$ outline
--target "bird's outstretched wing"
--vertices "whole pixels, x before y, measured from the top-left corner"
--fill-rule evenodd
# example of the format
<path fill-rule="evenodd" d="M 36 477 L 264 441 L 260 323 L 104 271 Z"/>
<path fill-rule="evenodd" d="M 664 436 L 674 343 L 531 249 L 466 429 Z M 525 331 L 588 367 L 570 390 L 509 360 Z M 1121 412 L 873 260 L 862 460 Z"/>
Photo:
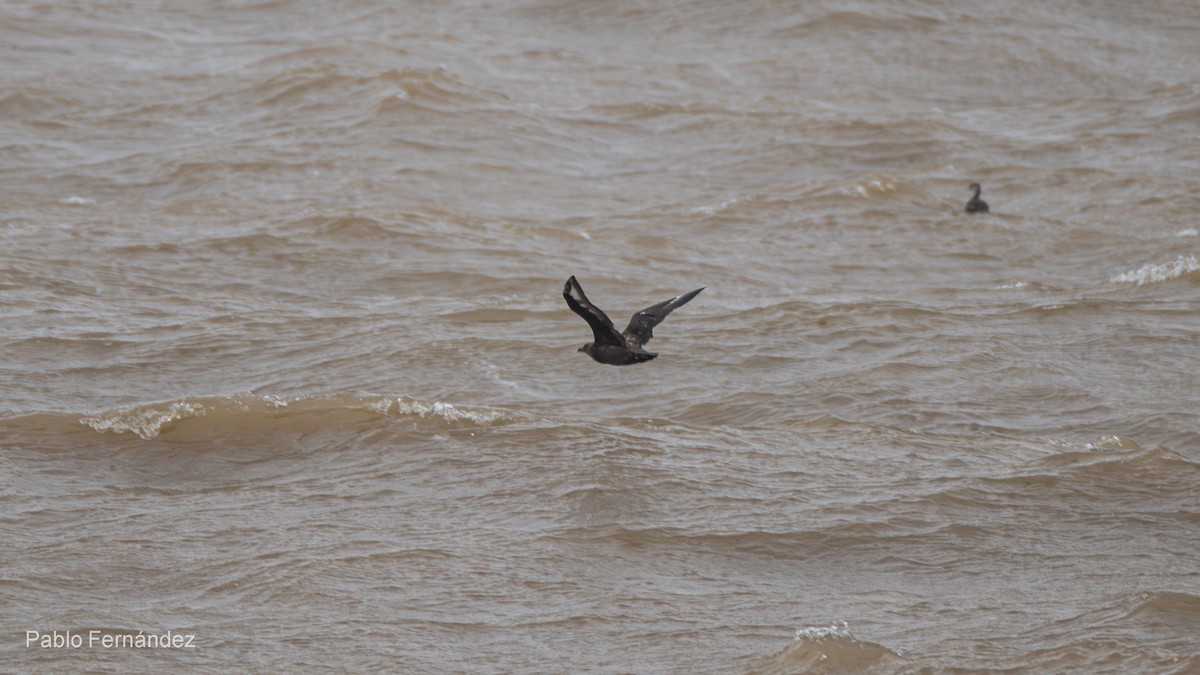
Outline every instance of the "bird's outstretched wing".
<path fill-rule="evenodd" d="M 571 310 L 586 320 L 593 330 L 594 336 L 594 342 L 598 345 L 609 345 L 624 346 L 625 340 L 617 331 L 608 316 L 589 301 L 573 275 L 567 281 L 564 287 L 563 296 Z"/>
<path fill-rule="evenodd" d="M 639 348 L 653 337 L 652 329 L 662 321 L 669 313 L 688 302 L 706 288 L 702 287 L 690 292 L 646 308 L 634 314 L 624 332 L 624 336 L 631 346 Z"/>

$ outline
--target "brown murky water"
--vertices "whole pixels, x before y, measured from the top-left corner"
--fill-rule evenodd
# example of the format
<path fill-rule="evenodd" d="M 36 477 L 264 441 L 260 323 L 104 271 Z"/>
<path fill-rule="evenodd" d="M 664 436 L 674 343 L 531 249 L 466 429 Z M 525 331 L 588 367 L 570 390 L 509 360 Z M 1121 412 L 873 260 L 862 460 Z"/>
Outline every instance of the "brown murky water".
<path fill-rule="evenodd" d="M 1193 2 L 987 3 L 691 1 L 4 3 L 0 15 L 0 529 L 0 669 L 7 671 L 693 672 L 1200 672 L 1200 69 L 1200 6 Z M 559 294 L 572 273 L 619 324 L 634 310 L 702 285 L 709 288 L 656 329 L 657 360 L 628 369 L 600 366 L 575 351 L 591 334 Z M 977 180 L 992 212 L 969 217 L 962 208 Z M 190 647 L 145 645 L 166 632 L 192 637 Z"/>

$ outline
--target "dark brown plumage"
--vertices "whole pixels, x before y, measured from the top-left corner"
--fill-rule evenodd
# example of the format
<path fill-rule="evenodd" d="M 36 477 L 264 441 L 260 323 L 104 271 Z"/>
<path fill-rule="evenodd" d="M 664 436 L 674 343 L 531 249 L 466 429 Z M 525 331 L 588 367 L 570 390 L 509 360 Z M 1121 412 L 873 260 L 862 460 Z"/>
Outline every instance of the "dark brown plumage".
<path fill-rule="evenodd" d="M 573 275 L 564 285 L 563 296 L 569 307 L 588 322 L 593 331 L 595 341 L 579 347 L 578 351 L 586 353 L 598 362 L 611 365 L 627 365 L 644 362 L 656 358 L 657 354 L 646 351 L 643 347 L 653 336 L 652 331 L 671 311 L 685 304 L 702 291 L 703 287 L 646 308 L 634 314 L 624 332 L 619 333 L 605 313 L 589 301 Z"/>
<path fill-rule="evenodd" d="M 986 201 L 980 199 L 981 187 L 979 183 L 973 183 L 967 188 L 974 191 L 973 197 L 966 203 L 965 210 L 970 213 L 983 212 L 989 212 L 989 207 Z"/>

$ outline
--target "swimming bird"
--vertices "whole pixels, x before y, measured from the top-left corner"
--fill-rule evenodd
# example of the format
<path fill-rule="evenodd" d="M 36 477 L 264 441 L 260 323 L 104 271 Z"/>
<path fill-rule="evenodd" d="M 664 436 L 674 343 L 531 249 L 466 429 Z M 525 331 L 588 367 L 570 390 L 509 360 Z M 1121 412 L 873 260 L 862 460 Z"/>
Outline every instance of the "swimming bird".
<path fill-rule="evenodd" d="M 595 341 L 584 345 L 576 351 L 587 353 L 597 362 L 612 365 L 627 365 L 644 362 L 655 358 L 659 354 L 649 352 L 643 349 L 644 344 L 652 338 L 652 329 L 662 321 L 673 310 L 685 304 L 702 291 L 703 287 L 646 308 L 634 314 L 624 332 L 618 333 L 609 317 L 601 310 L 590 302 L 575 277 L 571 276 L 564 285 L 563 296 L 571 310 L 586 320 L 592 329 Z"/>
<path fill-rule="evenodd" d="M 967 188 L 974 191 L 973 197 L 966 203 L 965 210 L 970 213 L 981 212 L 989 212 L 989 207 L 986 201 L 980 199 L 981 187 L 979 183 L 973 183 Z"/>

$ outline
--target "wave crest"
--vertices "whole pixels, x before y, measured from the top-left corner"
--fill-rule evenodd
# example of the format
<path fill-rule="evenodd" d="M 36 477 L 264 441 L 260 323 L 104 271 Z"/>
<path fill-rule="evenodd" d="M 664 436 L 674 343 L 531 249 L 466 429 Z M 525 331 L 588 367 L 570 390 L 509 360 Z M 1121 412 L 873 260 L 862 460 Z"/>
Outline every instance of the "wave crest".
<path fill-rule="evenodd" d="M 243 394 L 230 397 L 207 397 L 182 399 L 111 410 L 78 418 L 79 423 L 101 433 L 133 434 L 145 440 L 153 439 L 182 423 L 195 418 L 208 417 L 212 428 L 281 426 L 283 419 L 294 420 L 300 417 L 316 420 L 317 425 L 336 424 L 340 419 L 373 415 L 392 419 L 413 418 L 445 424 L 466 423 L 477 426 L 486 426 L 513 419 L 512 413 L 494 409 L 465 407 L 439 401 L 426 401 L 402 395 L 339 394 L 293 397 Z"/>
<path fill-rule="evenodd" d="M 1110 283 L 1133 283 L 1139 286 L 1152 283 L 1158 283 L 1172 280 L 1180 277 L 1193 275 L 1200 272 L 1200 260 L 1195 255 L 1181 256 L 1177 260 L 1164 263 L 1149 263 L 1136 270 L 1121 273 L 1111 278 Z"/>
<path fill-rule="evenodd" d="M 793 643 L 776 654 L 761 660 L 749 668 L 747 672 L 759 675 L 771 675 L 804 672 L 852 672 L 859 673 L 892 672 L 906 661 L 899 654 L 879 644 L 854 638 L 845 620 L 829 626 L 797 628 Z"/>
<path fill-rule="evenodd" d="M 157 437 L 165 425 L 190 417 L 204 416 L 207 411 L 203 404 L 185 400 L 144 406 L 123 410 L 111 411 L 81 418 L 79 422 L 100 433 L 132 433 L 145 440 Z"/>
<path fill-rule="evenodd" d="M 432 417 L 439 417 L 448 422 L 468 421 L 480 426 L 486 426 L 506 419 L 506 414 L 498 410 L 490 409 L 467 409 L 438 401 L 431 402 L 415 399 L 405 396 L 399 396 L 394 401 L 394 407 L 397 414 L 402 416 L 415 415 L 421 418 Z M 383 399 L 371 409 L 379 410 L 381 414 L 388 415 L 393 408 L 393 401 L 389 399 Z"/>

